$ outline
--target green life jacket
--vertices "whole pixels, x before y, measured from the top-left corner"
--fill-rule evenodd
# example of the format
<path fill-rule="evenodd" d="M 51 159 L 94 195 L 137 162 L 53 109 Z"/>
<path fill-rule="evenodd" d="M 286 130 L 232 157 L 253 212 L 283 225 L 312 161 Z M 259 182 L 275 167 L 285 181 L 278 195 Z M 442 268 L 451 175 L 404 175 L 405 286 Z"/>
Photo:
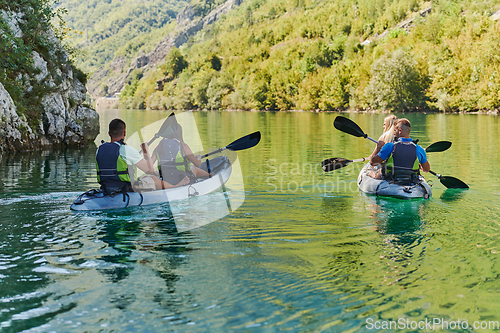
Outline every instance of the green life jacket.
<path fill-rule="evenodd" d="M 178 140 L 174 139 L 170 139 L 164 138 L 160 142 L 156 150 L 158 164 L 158 168 L 162 177 L 167 173 L 172 174 L 183 175 L 190 172 L 188 159 L 182 155 L 181 150 L 181 144 Z"/>

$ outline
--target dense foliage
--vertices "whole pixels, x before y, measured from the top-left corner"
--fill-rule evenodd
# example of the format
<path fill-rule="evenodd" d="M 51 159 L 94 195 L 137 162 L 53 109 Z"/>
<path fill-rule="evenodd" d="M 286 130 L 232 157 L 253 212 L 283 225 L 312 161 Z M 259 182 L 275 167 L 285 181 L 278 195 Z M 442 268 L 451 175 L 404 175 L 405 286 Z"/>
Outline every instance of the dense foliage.
<path fill-rule="evenodd" d="M 169 32 L 175 27 L 175 18 L 179 11 L 186 6 L 187 1 L 179 0 L 147 0 L 143 1 L 129 0 L 90 0 L 86 1 L 74 0 L 60 0 L 58 7 L 67 9 L 67 14 L 63 17 L 67 24 L 74 32 L 67 35 L 71 38 L 68 43 L 78 51 L 76 62 L 86 73 L 93 73 L 98 69 L 107 67 L 116 56 L 121 56 L 128 60 L 128 64 L 136 57 L 139 52 L 148 52 Z"/>
<path fill-rule="evenodd" d="M 500 47 L 500 26 L 490 17 L 500 6 L 487 1 L 443 0 L 428 2 L 417 0 L 349 0 L 330 1 L 294 0 L 248 0 L 221 20 L 190 39 L 180 50 L 189 64 L 174 80 L 166 79 L 165 71 L 159 68 L 153 73 L 147 73 L 137 82 L 133 96 L 129 95 L 129 100 L 135 100 L 131 107 L 141 105 L 153 109 L 213 108 L 285 110 L 289 109 L 320 110 L 379 108 L 393 110 L 415 110 L 438 109 L 444 111 L 469 111 L 494 109 L 500 107 Z M 421 11 L 432 6 L 432 11 L 423 17 Z M 412 23 L 398 27 L 400 23 L 412 18 Z"/>
<path fill-rule="evenodd" d="M 48 92 L 56 88 L 44 82 L 38 82 L 35 77 L 41 71 L 34 67 L 33 52 L 35 51 L 46 59 L 49 59 L 48 70 L 54 71 L 67 60 L 64 52 L 59 48 L 55 48 L 48 32 L 52 28 L 51 21 L 63 13 L 59 10 L 53 9 L 52 0 L 0 0 L 0 81 L 13 99 L 18 109 L 18 113 L 25 114 L 29 123 L 37 123 L 42 98 Z M 83 73 L 78 72 L 84 77 Z"/>

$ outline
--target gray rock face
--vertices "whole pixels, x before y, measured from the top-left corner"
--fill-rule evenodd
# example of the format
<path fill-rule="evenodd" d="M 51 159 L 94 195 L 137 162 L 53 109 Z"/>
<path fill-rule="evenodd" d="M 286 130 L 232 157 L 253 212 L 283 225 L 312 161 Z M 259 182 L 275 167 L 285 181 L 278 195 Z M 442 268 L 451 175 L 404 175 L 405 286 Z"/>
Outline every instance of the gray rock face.
<path fill-rule="evenodd" d="M 132 70 L 141 68 L 146 71 L 152 68 L 162 61 L 174 46 L 179 47 L 188 41 L 189 37 L 216 21 L 224 14 L 230 11 L 233 7 L 239 6 L 244 0 L 229 0 L 215 9 L 203 18 L 196 18 L 192 7 L 188 5 L 177 15 L 177 27 L 173 32 L 164 37 L 156 47 L 148 55 L 142 54 L 132 61 L 131 67 L 106 82 L 109 94 L 114 94 L 118 93 L 123 89 L 127 76 Z M 108 71 L 104 69 L 95 73 L 90 79 L 89 86 L 90 93 L 94 95 L 100 87 L 101 81 Z M 120 63 L 123 64 L 122 59 L 115 59 L 112 63 L 111 67 L 116 70 L 116 64 Z"/>
<path fill-rule="evenodd" d="M 82 105 L 86 99 L 86 89 L 83 83 L 77 79 L 69 62 L 67 53 L 57 39 L 52 31 L 47 31 L 45 37 L 50 41 L 51 47 L 49 52 L 51 59 L 45 59 L 38 52 L 33 52 L 33 64 L 40 72 L 33 76 L 38 82 L 48 88 L 50 92 L 43 97 L 41 103 L 42 110 L 37 119 L 28 119 L 23 115 L 19 114 L 14 102 L 6 89 L 0 83 L 0 152 L 6 150 L 36 149 L 45 146 L 62 145 L 85 145 L 93 141 L 99 133 L 99 116 L 96 111 Z M 7 23 L 13 34 L 22 38 L 22 14 L 0 11 L 0 14 Z M 57 68 L 50 68 L 49 63 L 58 64 Z M 34 87 L 28 86 L 26 90 L 31 91 Z"/>
<path fill-rule="evenodd" d="M 179 12 L 176 18 L 177 27 L 178 26 L 182 26 L 191 21 L 192 21 L 195 15 L 193 8 L 189 5 Z"/>
<path fill-rule="evenodd" d="M 6 22 L 10 29 L 12 33 L 15 37 L 19 38 L 23 37 L 23 33 L 19 25 L 19 23 L 24 15 L 22 13 L 16 12 L 10 12 L 2 10 L 0 10 L 0 14 L 2 17 Z"/>
<path fill-rule="evenodd" d="M 29 140 L 34 139 L 34 135 L 32 130 L 28 125 L 24 116 L 19 116 L 16 112 L 16 108 L 13 100 L 2 84 L 0 82 L 0 149 L 7 147 L 19 148 L 28 144 L 29 144 Z"/>

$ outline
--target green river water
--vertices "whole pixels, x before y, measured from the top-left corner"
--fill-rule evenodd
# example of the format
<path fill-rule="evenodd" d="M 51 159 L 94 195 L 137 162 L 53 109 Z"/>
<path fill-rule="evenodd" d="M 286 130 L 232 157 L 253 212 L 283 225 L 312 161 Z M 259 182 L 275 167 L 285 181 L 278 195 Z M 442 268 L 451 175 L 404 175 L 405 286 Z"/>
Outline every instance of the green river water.
<path fill-rule="evenodd" d="M 245 201 L 238 210 L 208 225 L 178 234 L 168 204 L 101 212 L 75 213 L 68 207 L 84 191 L 97 187 L 95 176 L 95 147 L 7 154 L 0 161 L 0 332 L 274 332 L 469 331 L 483 332 L 495 331 L 494 322 L 500 322 L 500 207 L 500 149 L 497 145 L 500 129 L 498 117 L 482 115 L 406 114 L 412 123 L 412 137 L 425 147 L 435 141 L 448 140 L 454 143 L 447 152 L 427 154 L 433 171 L 460 179 L 470 186 L 469 190 L 447 190 L 433 175 L 425 174 L 426 179 L 433 181 L 433 197 L 429 200 L 404 201 L 375 198 L 360 193 L 356 186 L 357 175 L 363 164 L 354 163 L 343 169 L 325 175 L 318 166 L 322 160 L 331 157 L 359 158 L 368 156 L 375 146 L 368 140 L 350 136 L 334 129 L 335 113 L 195 112 L 194 116 L 204 147 L 221 147 L 244 135 L 259 130 L 263 136 L 258 146 L 238 153 L 245 187 Z M 128 134 L 167 116 L 167 112 L 102 110 L 101 115 L 101 133 L 96 142 L 106 138 L 108 120 L 121 116 L 128 124 Z M 384 114 L 345 114 L 375 139 L 381 134 Z M 426 320 L 438 325 L 424 327 Z M 396 321 L 398 326 L 384 327 Z"/>

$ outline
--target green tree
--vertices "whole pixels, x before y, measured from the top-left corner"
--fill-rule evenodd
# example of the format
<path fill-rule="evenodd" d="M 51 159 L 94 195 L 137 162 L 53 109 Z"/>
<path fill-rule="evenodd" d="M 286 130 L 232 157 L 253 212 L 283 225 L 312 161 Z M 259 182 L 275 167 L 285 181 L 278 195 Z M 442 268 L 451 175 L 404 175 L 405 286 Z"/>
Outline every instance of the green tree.
<path fill-rule="evenodd" d="M 178 48 L 173 47 L 170 51 L 166 57 L 164 66 L 164 70 L 163 72 L 165 76 L 171 75 L 172 77 L 176 77 L 186 68 L 187 68 L 189 64 Z"/>
<path fill-rule="evenodd" d="M 391 53 L 386 54 L 374 62 L 371 67 L 371 79 L 365 91 L 368 101 L 372 107 L 390 110 L 409 110 L 425 106 L 425 91 L 428 85 L 426 78 L 421 75 L 417 69 L 417 65 L 410 53 L 401 48 Z"/>

